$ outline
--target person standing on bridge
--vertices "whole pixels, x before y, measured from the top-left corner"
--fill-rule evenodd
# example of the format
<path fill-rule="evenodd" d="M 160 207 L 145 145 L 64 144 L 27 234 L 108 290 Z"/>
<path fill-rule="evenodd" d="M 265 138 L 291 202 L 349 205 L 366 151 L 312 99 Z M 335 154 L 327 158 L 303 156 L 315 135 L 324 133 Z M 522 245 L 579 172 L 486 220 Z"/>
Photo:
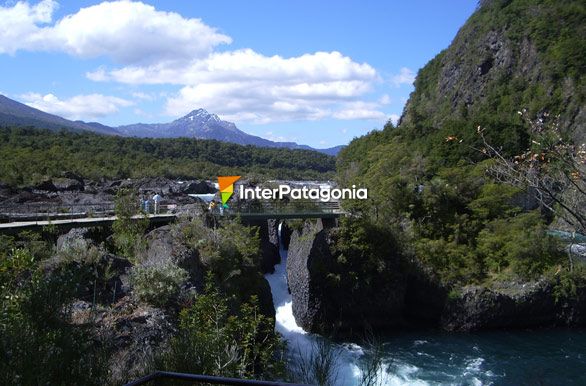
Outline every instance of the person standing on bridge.
<path fill-rule="evenodd" d="M 154 212 L 155 214 L 159 214 L 160 208 L 160 202 L 162 199 L 162 197 L 157 193 L 153 196 L 154 206 Z"/>
<path fill-rule="evenodd" d="M 141 199 L 141 206 L 145 213 L 149 214 L 149 200 L 148 195 L 143 195 Z"/>

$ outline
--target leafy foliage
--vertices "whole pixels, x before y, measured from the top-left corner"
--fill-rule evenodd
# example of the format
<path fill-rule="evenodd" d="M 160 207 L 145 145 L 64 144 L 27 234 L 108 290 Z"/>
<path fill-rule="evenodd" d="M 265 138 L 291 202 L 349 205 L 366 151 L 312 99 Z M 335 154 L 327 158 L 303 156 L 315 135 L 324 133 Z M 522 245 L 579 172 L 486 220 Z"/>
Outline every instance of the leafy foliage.
<path fill-rule="evenodd" d="M 314 151 L 254 147 L 226 143 L 213 140 L 201 140 L 184 138 L 165 139 L 129 138 L 86 133 L 58 132 L 25 128 L 0 128 L 0 180 L 11 185 L 30 185 L 49 177 L 59 176 L 65 171 L 71 171 L 90 179 L 109 178 L 132 178 L 162 176 L 173 178 L 215 178 L 219 175 L 246 175 L 250 177 L 258 176 L 281 179 L 326 178 L 334 171 L 334 158 Z"/>
<path fill-rule="evenodd" d="M 107 350 L 85 326 L 74 326 L 69 323 L 67 315 L 68 307 L 74 296 L 87 279 L 87 269 L 74 264 L 64 265 L 47 276 L 39 268 L 37 258 L 25 247 L 11 250 L 9 254 L 0 260 L 0 384 L 23 385 L 51 384 L 72 385 L 82 384 L 93 385 L 102 384 L 107 377 L 106 366 Z"/>
<path fill-rule="evenodd" d="M 143 213 L 142 216 L 138 208 L 138 196 L 127 190 L 121 189 L 117 194 L 115 202 L 115 213 L 117 217 L 112 226 L 114 243 L 121 254 L 130 260 L 136 262 L 140 252 L 146 247 L 144 238 L 144 234 L 149 224 L 148 218 Z"/>
<path fill-rule="evenodd" d="M 237 314 L 233 314 L 229 311 L 228 300 L 222 295 L 214 284 L 212 277 L 208 277 L 205 293 L 197 296 L 191 306 L 182 310 L 179 317 L 179 331 L 171 341 L 169 349 L 159 360 L 159 367 L 171 371 L 243 378 L 264 378 L 273 379 L 283 376 L 284 364 L 280 357 L 284 348 L 279 336 L 274 330 L 274 322 L 259 311 L 258 299 L 251 297 L 248 302 L 244 303 Z"/>
<path fill-rule="evenodd" d="M 187 272 L 183 269 L 172 263 L 149 265 L 141 265 L 135 266 L 131 269 L 129 277 L 133 290 L 133 294 L 140 300 L 159 307 L 165 306 L 170 300 L 179 293 L 182 284 L 187 280 L 188 276 Z"/>

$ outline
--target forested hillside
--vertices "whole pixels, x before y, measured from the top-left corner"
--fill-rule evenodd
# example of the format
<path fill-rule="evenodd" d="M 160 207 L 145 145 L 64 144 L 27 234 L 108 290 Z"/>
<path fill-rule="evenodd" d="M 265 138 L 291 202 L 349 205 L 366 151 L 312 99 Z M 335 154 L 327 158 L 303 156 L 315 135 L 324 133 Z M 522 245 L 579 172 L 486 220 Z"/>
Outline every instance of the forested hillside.
<path fill-rule="evenodd" d="M 486 149 L 487 142 L 507 160 L 522 154 L 553 164 L 558 161 L 543 150 L 535 150 L 535 146 L 546 146 L 538 138 L 551 129 L 552 149 L 578 149 L 572 143 L 584 138 L 584 93 L 586 13 L 584 3 L 579 1 L 485 1 L 461 29 L 451 45 L 419 71 L 415 85 L 398 128 L 389 123 L 383 129 L 354 140 L 337 158 L 338 177 L 342 184 L 356 183 L 370 188 L 371 202 L 358 204 L 352 209 L 365 213 L 376 222 L 393 226 L 407 241 L 405 249 L 447 283 L 488 283 L 505 279 L 526 280 L 560 269 L 568 260 L 555 239 L 547 235 L 546 228 L 554 226 L 557 204 L 551 203 L 552 211 L 539 204 L 531 192 L 504 182 L 493 172 L 496 162 Z M 579 170 L 570 170 L 578 186 L 584 182 Z M 540 171 L 553 170 L 553 166 L 540 166 Z M 524 117 L 539 123 L 537 128 Z"/>
<path fill-rule="evenodd" d="M 46 130 L 15 128 L 0 128 L 0 181 L 13 185 L 24 185 L 33 184 L 49 177 L 58 176 L 67 171 L 76 173 L 86 178 L 133 178 L 155 176 L 163 176 L 171 178 L 215 178 L 219 175 L 241 174 L 253 177 L 288 179 L 326 179 L 332 175 L 335 165 L 333 157 L 313 151 L 263 148 L 225 143 L 213 140 L 202 140 L 182 138 L 168 139 L 127 138 L 89 133 L 53 132 Z"/>
<path fill-rule="evenodd" d="M 583 1 L 563 0 L 488 0 L 482 2 L 479 8 L 460 30 L 448 49 L 444 50 L 419 71 L 415 84 L 415 88 L 405 109 L 401 122 L 415 133 L 429 134 L 442 129 L 450 130 L 454 134 L 468 134 L 471 128 L 479 124 L 490 125 L 499 133 L 499 141 L 522 140 L 517 111 L 526 108 L 530 115 L 541 117 L 545 112 L 552 117 L 559 114 L 562 131 L 583 140 L 586 120 L 584 74 L 586 70 L 586 7 Z"/>

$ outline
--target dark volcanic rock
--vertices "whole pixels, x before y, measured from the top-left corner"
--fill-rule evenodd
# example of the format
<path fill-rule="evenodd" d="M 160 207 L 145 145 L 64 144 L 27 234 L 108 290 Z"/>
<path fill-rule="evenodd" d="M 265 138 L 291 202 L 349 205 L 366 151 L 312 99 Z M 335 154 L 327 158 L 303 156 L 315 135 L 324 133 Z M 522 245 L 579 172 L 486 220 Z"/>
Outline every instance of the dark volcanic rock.
<path fill-rule="evenodd" d="M 391 246 L 383 266 L 379 264 L 375 270 L 367 266 L 368 262 L 356 262 L 355 266 L 358 271 L 368 272 L 368 277 L 358 276 L 357 280 L 368 280 L 368 284 L 355 282 L 347 283 L 343 280 L 353 280 L 351 275 L 347 275 L 348 266 L 341 263 L 339 259 L 350 258 L 338 256 L 335 246 L 339 228 L 324 228 L 321 220 L 315 223 L 306 222 L 302 230 L 293 231 L 290 244 L 287 261 L 287 274 L 293 301 L 293 314 L 298 324 L 308 331 L 330 335 L 357 337 L 363 337 L 365 332 L 370 329 L 381 332 L 403 324 L 403 312 L 406 287 L 406 271 L 401 258 Z"/>
<path fill-rule="evenodd" d="M 217 190 L 212 186 L 211 186 L 205 181 L 189 181 L 182 184 L 181 188 L 181 192 L 185 194 L 206 194 L 213 193 Z"/>
<path fill-rule="evenodd" d="M 281 243 L 284 249 L 288 251 L 289 247 L 291 239 L 292 231 L 287 222 L 283 222 L 281 226 Z"/>
<path fill-rule="evenodd" d="M 34 190 L 52 192 L 56 191 L 57 189 L 50 178 L 39 183 L 33 187 Z"/>
<path fill-rule="evenodd" d="M 189 278 L 190 284 L 198 290 L 204 289 L 204 268 L 197 252 L 181 243 L 179 237 L 173 233 L 171 226 L 167 225 L 156 229 L 152 231 L 146 236 L 148 245 L 145 258 L 142 264 L 153 265 L 165 264 L 171 262 L 186 270 L 189 274 Z"/>
<path fill-rule="evenodd" d="M 493 288 L 489 288 L 478 286 L 470 286 L 464 287 L 460 295 L 448 301 L 441 320 L 442 328 L 452 331 L 468 331 L 501 328 L 517 328 L 540 327 L 562 325 L 584 325 L 586 321 L 586 288 L 580 286 L 576 290 L 576 295 L 571 297 L 571 301 L 560 298 L 556 298 L 554 285 L 550 282 L 545 280 L 519 284 L 510 283 Z"/>
<path fill-rule="evenodd" d="M 275 246 L 277 248 L 279 248 L 279 220 L 274 219 L 270 219 L 267 221 L 268 229 L 268 242 Z"/>
<path fill-rule="evenodd" d="M 447 299 L 448 289 L 442 285 L 429 269 L 426 269 L 420 264 L 414 261 L 407 277 L 407 284 L 405 294 L 404 316 L 410 323 L 418 325 L 435 326 L 439 325 L 443 310 Z"/>
<path fill-rule="evenodd" d="M 293 232 L 287 258 L 287 273 L 289 289 L 292 295 L 294 317 L 298 324 L 307 331 L 314 332 L 325 332 L 331 324 L 335 310 L 327 309 L 332 303 L 328 302 L 326 290 L 323 286 L 325 281 L 326 266 L 331 262 L 332 258 L 326 233 L 321 229 L 320 225 L 306 222 L 302 230 Z"/>
<path fill-rule="evenodd" d="M 115 384 L 124 384 L 141 376 L 148 370 L 153 358 L 163 350 L 163 346 L 173 334 L 175 330 L 174 324 L 170 316 L 163 310 L 143 304 L 134 303 L 129 295 L 122 299 L 111 308 L 105 311 L 99 312 L 93 317 L 90 309 L 78 305 L 72 317 L 73 321 L 81 324 L 95 318 L 100 335 L 113 344 L 114 351 L 110 358 L 111 381 Z"/>

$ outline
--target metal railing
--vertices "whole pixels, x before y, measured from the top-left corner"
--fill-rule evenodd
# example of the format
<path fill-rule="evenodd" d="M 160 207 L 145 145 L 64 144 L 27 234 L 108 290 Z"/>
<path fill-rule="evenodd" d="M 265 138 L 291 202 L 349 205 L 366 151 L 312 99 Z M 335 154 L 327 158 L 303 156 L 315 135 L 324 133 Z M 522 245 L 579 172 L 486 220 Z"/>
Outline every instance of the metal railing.
<path fill-rule="evenodd" d="M 331 201 L 327 202 L 306 200 L 274 201 L 263 201 L 256 200 L 252 201 L 237 201 L 229 204 L 228 212 L 238 214 L 313 214 L 318 213 L 328 214 L 341 212 L 340 202 L 336 201 Z"/>
<path fill-rule="evenodd" d="M 108 217 L 114 215 L 115 207 L 114 202 L 82 204 L 61 204 L 49 202 L 36 202 L 34 203 L 12 204 L 0 204 L 0 222 L 5 223 L 32 220 L 47 220 L 67 219 Z M 177 205 L 160 205 L 159 214 L 169 213 L 176 209 Z M 153 214 L 154 210 L 154 205 L 150 204 L 149 214 Z M 136 206 L 136 214 L 141 213 L 138 203 Z"/>
<path fill-rule="evenodd" d="M 114 215 L 115 206 L 114 202 L 82 204 L 62 204 L 50 202 L 37 202 L 33 203 L 13 204 L 0 204 L 0 223 L 5 223 L 25 221 L 49 220 L 110 217 Z M 295 215 L 303 216 L 312 215 L 316 216 L 323 215 L 334 215 L 341 214 L 342 210 L 338 201 L 323 202 L 319 201 L 303 200 L 279 201 L 267 201 L 254 200 L 250 201 L 235 201 L 229 203 L 229 208 L 216 207 L 212 212 L 224 215 L 263 216 L 268 217 L 272 216 Z M 174 213 L 181 206 L 171 205 L 160 205 L 158 214 Z M 154 214 L 154 204 L 149 206 L 149 214 Z M 136 210 L 137 214 L 141 212 L 137 203 Z"/>
<path fill-rule="evenodd" d="M 146 376 L 126 384 L 125 386 L 134 386 L 143 385 L 152 382 L 156 385 L 162 380 L 178 380 L 185 381 L 192 384 L 199 384 L 203 383 L 208 384 L 215 384 L 231 386 L 238 386 L 242 385 L 251 386 L 311 386 L 308 385 L 271 381 L 250 380 L 244 379 L 192 374 L 161 371 L 157 371 L 154 373 Z"/>

